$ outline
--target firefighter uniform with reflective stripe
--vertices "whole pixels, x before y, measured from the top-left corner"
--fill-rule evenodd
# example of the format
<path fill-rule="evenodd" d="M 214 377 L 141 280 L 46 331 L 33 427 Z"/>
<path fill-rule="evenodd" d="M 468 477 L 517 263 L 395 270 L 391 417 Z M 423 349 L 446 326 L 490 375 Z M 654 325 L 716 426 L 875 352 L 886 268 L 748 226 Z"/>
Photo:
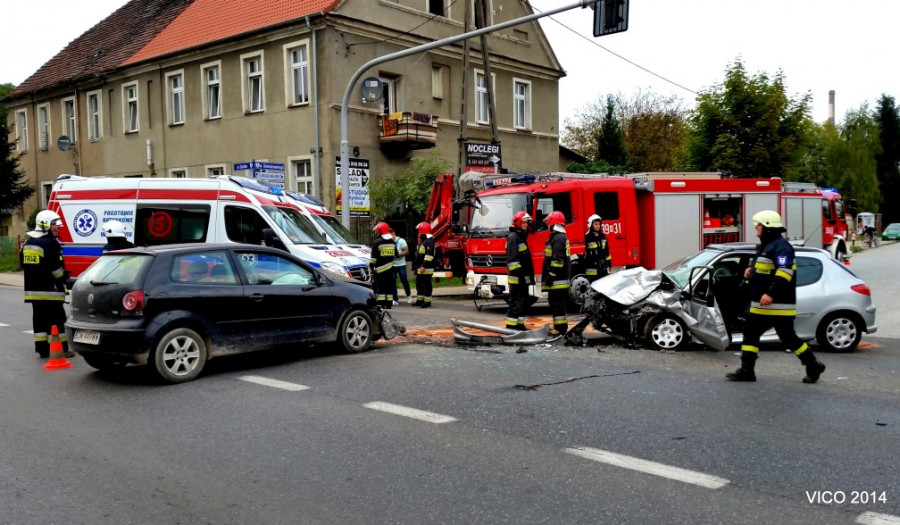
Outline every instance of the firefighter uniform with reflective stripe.
<path fill-rule="evenodd" d="M 416 279 L 415 283 L 416 289 L 416 298 L 415 305 L 422 307 L 431 307 L 432 301 L 433 285 L 432 280 L 434 272 L 434 240 L 432 235 L 429 234 L 425 235 L 420 235 L 420 241 L 417 247 L 414 268 Z"/>
<path fill-rule="evenodd" d="M 757 251 L 755 258 L 751 263 L 748 287 L 750 300 L 747 315 L 747 321 L 741 350 L 758 354 L 758 347 L 761 334 L 771 327 L 775 329 L 782 343 L 799 356 L 808 350 L 807 344 L 798 337 L 792 327 L 796 313 L 796 266 L 794 250 L 788 241 L 781 236 L 780 231 L 775 234 L 763 237 Z M 762 305 L 760 301 L 764 294 L 772 298 L 772 304 Z"/>
<path fill-rule="evenodd" d="M 374 290 L 378 304 L 387 309 L 391 309 L 394 284 L 394 279 L 393 266 L 396 255 L 396 246 L 394 242 L 390 237 L 386 239 L 382 236 L 378 236 L 372 244 L 369 264 L 372 271 Z"/>
<path fill-rule="evenodd" d="M 515 228 L 507 237 L 507 281 L 509 289 L 509 304 L 506 317 L 506 328 L 525 330 L 525 312 L 529 295 L 529 288 L 534 282 L 534 268 L 531 253 L 528 248 L 526 233 Z"/>
<path fill-rule="evenodd" d="M 34 349 L 42 358 L 49 355 L 49 336 L 52 326 L 56 325 L 64 351 L 69 352 L 65 330 L 66 313 L 63 307 L 66 295 L 65 274 L 61 246 L 52 234 L 48 233 L 43 237 L 29 238 L 23 247 L 20 257 L 20 261 L 24 269 L 24 302 L 32 304 L 33 312 Z"/>
<path fill-rule="evenodd" d="M 611 264 L 611 258 L 606 238 L 602 231 L 589 230 L 585 236 L 585 276 L 592 282 L 601 277 L 608 275 Z"/>
<path fill-rule="evenodd" d="M 545 247 L 542 271 L 542 282 L 541 287 L 542 291 L 547 291 L 553 320 L 553 329 L 562 334 L 566 334 L 568 325 L 566 307 L 571 269 L 569 241 L 562 226 L 554 226 Z"/>

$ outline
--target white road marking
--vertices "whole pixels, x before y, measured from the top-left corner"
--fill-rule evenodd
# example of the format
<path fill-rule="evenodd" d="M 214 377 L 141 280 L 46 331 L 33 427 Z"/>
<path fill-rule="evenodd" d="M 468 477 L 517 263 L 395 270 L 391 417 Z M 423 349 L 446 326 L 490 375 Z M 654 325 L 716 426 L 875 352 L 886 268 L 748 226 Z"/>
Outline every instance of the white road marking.
<path fill-rule="evenodd" d="M 718 489 L 728 484 L 729 480 L 701 473 L 650 461 L 602 450 L 585 447 L 566 448 L 565 452 L 591 460 L 671 479 L 712 489 Z"/>
<path fill-rule="evenodd" d="M 4 323 L 0 323 L 0 327 L 7 327 L 11 325 Z"/>
<path fill-rule="evenodd" d="M 32 330 L 25 330 L 27 331 L 23 331 L 23 333 L 30 334 L 30 335 L 34 335 L 34 331 Z"/>
<path fill-rule="evenodd" d="M 896 516 L 872 512 L 865 512 L 856 519 L 856 523 L 866 525 L 900 525 L 900 517 Z"/>
<path fill-rule="evenodd" d="M 364 407 L 393 414 L 437 424 L 457 421 L 452 417 L 398 405 L 382 402 L 372 402 L 363 405 Z"/>
<path fill-rule="evenodd" d="M 266 386 L 292 391 L 302 391 L 310 388 L 310 387 L 302 385 L 269 378 L 258 376 L 242 376 L 237 379 Z"/>

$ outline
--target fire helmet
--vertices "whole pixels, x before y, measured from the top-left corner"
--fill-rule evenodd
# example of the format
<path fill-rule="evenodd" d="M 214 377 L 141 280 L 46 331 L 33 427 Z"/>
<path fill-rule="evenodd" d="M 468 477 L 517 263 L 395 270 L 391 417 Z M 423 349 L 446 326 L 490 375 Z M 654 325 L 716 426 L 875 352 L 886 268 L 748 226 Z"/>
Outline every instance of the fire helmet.
<path fill-rule="evenodd" d="M 48 210 L 44 210 L 35 215 L 35 229 L 26 233 L 31 237 L 36 238 L 44 236 L 50 231 L 50 227 L 54 224 L 61 227 L 62 223 L 60 216 L 55 212 Z"/>
<path fill-rule="evenodd" d="M 376 235 L 385 235 L 390 233 L 390 226 L 385 222 L 380 222 L 375 225 L 374 231 Z"/>
<path fill-rule="evenodd" d="M 527 212 L 523 211 L 519 211 L 514 214 L 512 218 L 512 227 L 523 230 L 527 230 L 530 225 L 528 223 L 533 221 L 531 216 Z"/>
<path fill-rule="evenodd" d="M 776 211 L 770 210 L 764 210 L 759 212 L 758 212 L 752 216 L 752 220 L 756 223 L 760 224 L 767 228 L 783 228 L 781 217 Z"/>
<path fill-rule="evenodd" d="M 588 230 L 592 229 L 593 222 L 602 221 L 602 218 L 597 214 L 593 214 L 588 218 L 587 222 L 587 226 Z"/>
<path fill-rule="evenodd" d="M 562 225 L 565 224 L 565 217 L 561 211 L 554 211 L 548 215 L 545 220 L 546 224 L 551 227 L 558 224 Z"/>
<path fill-rule="evenodd" d="M 102 229 L 107 239 L 108 238 L 126 238 L 126 232 L 125 225 L 120 222 L 116 220 L 111 220 L 103 223 Z"/>
<path fill-rule="evenodd" d="M 432 232 L 431 224 L 423 221 L 419 223 L 416 227 L 417 231 L 419 235 L 427 234 L 431 234 Z"/>

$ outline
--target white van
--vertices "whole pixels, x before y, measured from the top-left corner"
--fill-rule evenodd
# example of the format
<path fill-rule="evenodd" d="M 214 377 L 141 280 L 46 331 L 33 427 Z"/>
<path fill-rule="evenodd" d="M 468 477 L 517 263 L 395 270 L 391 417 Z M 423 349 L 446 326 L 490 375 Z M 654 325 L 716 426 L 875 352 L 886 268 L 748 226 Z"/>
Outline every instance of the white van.
<path fill-rule="evenodd" d="M 371 248 L 359 242 L 355 237 L 327 208 L 322 202 L 310 195 L 293 192 L 285 192 L 286 196 L 309 218 L 320 233 L 331 243 L 353 254 L 366 260 L 370 259 Z"/>
<path fill-rule="evenodd" d="M 104 222 L 114 219 L 126 225 L 128 240 L 139 246 L 199 242 L 225 242 L 263 244 L 284 249 L 312 265 L 332 273 L 361 280 L 369 279 L 368 262 L 328 243 L 326 239 L 297 206 L 251 180 L 232 176 L 224 176 L 208 179 L 82 177 L 62 174 L 54 185 L 48 208 L 59 214 L 66 226 L 59 231 L 66 268 L 74 279 L 99 256 L 106 241 L 100 227 Z"/>

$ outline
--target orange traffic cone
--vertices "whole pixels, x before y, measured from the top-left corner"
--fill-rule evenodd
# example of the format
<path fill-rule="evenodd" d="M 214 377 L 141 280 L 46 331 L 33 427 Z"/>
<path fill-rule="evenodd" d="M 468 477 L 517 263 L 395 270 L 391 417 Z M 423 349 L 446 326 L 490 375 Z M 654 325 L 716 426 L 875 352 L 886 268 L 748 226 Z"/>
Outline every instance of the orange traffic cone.
<path fill-rule="evenodd" d="M 72 363 L 66 359 L 61 342 L 59 340 L 59 333 L 56 325 L 53 324 L 50 337 L 50 348 L 49 361 L 42 367 L 46 370 L 55 370 L 73 367 Z"/>
<path fill-rule="evenodd" d="M 708 210 L 705 210 L 704 215 L 704 225 L 702 225 L 706 228 L 708 228 L 712 227 L 710 216 Z"/>

